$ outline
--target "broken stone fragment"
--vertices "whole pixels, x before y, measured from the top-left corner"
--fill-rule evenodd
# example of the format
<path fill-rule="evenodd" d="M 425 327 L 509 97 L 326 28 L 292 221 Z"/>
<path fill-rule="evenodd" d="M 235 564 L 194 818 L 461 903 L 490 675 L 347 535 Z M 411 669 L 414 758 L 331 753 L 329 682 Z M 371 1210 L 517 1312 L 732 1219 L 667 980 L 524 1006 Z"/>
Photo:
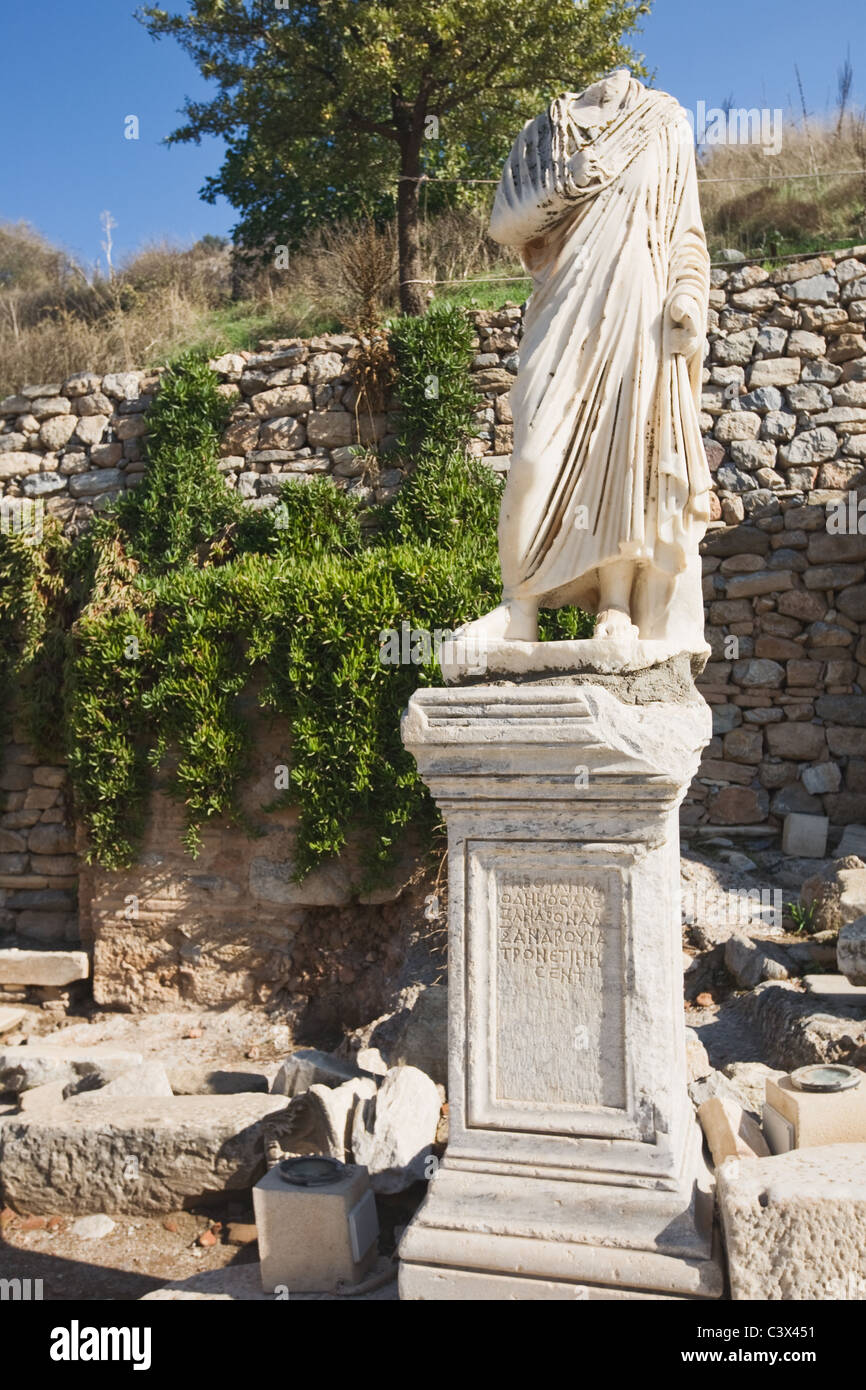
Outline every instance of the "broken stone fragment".
<path fill-rule="evenodd" d="M 715 1096 L 702 1103 L 697 1112 L 715 1167 L 719 1166 L 725 1159 L 735 1157 L 767 1157 L 770 1151 L 756 1121 L 733 1099 Z"/>
<path fill-rule="evenodd" d="M 856 986 L 866 986 L 866 914 L 841 927 L 837 944 L 837 960 L 840 971 L 846 976 L 850 983 Z"/>
<path fill-rule="evenodd" d="M 70 1229 L 70 1234 L 79 1238 L 88 1240 L 95 1239 L 102 1239 L 111 1233 L 115 1227 L 115 1222 L 105 1214 L 83 1216 L 73 1223 Z"/>
<path fill-rule="evenodd" d="M 768 1158 L 729 1159 L 717 1173 L 717 1190 L 727 1253 L 733 1300 L 790 1301 L 863 1300 L 866 1295 L 866 1273 L 863 1266 L 863 1251 L 866 1247 L 866 1144 L 851 1143 L 802 1149 Z"/>
<path fill-rule="evenodd" d="M 446 985 L 434 985 L 422 990 L 411 1009 L 404 1028 L 391 1053 L 394 1063 L 418 1068 L 439 1084 L 447 1085 L 448 1025 L 448 991 Z"/>
<path fill-rule="evenodd" d="M 62 1045 L 31 1041 L 25 1046 L 0 1049 L 0 1091 L 21 1092 L 56 1081 L 69 1085 L 87 1077 L 92 1085 L 104 1085 L 133 1068 L 142 1065 L 143 1059 L 140 1053 L 118 1050 L 108 1047 L 67 1047 Z"/>
<path fill-rule="evenodd" d="M 718 1097 L 729 1100 L 738 1104 L 742 1103 L 742 1098 L 729 1080 L 721 1071 L 711 1070 L 706 1076 L 689 1082 L 688 1087 L 689 1097 L 696 1111 L 712 1097 Z"/>
<path fill-rule="evenodd" d="M 266 1143 L 269 1149 L 275 1143 L 281 1153 L 326 1155 L 345 1163 L 350 1144 L 354 1114 L 357 1106 L 375 1096 L 377 1085 L 373 1077 L 351 1077 L 340 1086 L 332 1087 L 317 1083 L 292 1098 L 287 1108 L 268 1124 Z"/>
<path fill-rule="evenodd" d="M 766 1097 L 766 1084 L 768 1079 L 777 1080 L 786 1073 L 759 1062 L 737 1062 L 727 1064 L 723 1069 L 724 1076 L 729 1080 L 734 1091 L 739 1095 L 744 1106 L 751 1113 L 760 1116 Z"/>
<path fill-rule="evenodd" d="M 355 1062 L 362 1071 L 377 1076 L 384 1076 L 388 1070 L 388 1065 L 379 1050 L 373 1047 L 359 1049 L 355 1056 Z"/>
<path fill-rule="evenodd" d="M 302 1049 L 294 1053 L 282 1065 L 270 1089 L 272 1094 L 294 1097 L 309 1089 L 313 1085 L 336 1087 L 361 1074 L 358 1067 L 353 1063 L 316 1049 Z"/>
<path fill-rule="evenodd" d="M 399 1192 L 430 1176 L 427 1163 L 435 1141 L 441 1105 L 440 1097 L 435 1084 L 426 1074 L 412 1066 L 398 1066 L 389 1070 L 377 1093 L 358 1105 L 354 1117 L 351 1140 L 353 1160 L 368 1169 L 374 1190 L 383 1193 Z"/>
<path fill-rule="evenodd" d="M 835 860 L 824 873 L 806 880 L 802 889 L 802 901 L 808 907 L 814 905 L 812 932 L 829 930 L 838 932 L 842 927 L 866 914 L 866 862 L 853 855 Z"/>
<path fill-rule="evenodd" d="M 712 1069 L 706 1049 L 696 1031 L 690 1028 L 685 1028 L 686 1050 L 686 1067 L 687 1081 L 693 1081 L 708 1076 Z"/>
<path fill-rule="evenodd" d="M 726 968 L 741 988 L 750 990 L 763 980 L 788 978 L 789 973 L 784 951 L 780 948 L 738 933 L 731 936 L 726 943 L 724 956 Z"/>
<path fill-rule="evenodd" d="M 19 1025 L 27 1016 L 26 1011 L 22 1009 L 0 1007 L 0 1034 L 9 1033 Z"/>

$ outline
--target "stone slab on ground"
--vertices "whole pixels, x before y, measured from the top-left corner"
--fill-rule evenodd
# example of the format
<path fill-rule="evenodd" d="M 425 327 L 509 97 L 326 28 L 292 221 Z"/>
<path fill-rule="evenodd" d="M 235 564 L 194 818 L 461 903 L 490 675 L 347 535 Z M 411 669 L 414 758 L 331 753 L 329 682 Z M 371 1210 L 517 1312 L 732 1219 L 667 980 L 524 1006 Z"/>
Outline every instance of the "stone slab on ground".
<path fill-rule="evenodd" d="M 11 948 L 0 950 L 0 985 L 24 985 L 61 986 L 89 977 L 90 965 L 88 954 L 82 951 L 48 951 Z"/>
<path fill-rule="evenodd" d="M 18 1102 L 18 1113 L 24 1114 L 45 1113 L 52 1114 L 65 1102 L 66 1083 L 62 1081 L 54 1081 L 20 1092 Z"/>
<path fill-rule="evenodd" d="M 728 1160 L 717 1174 L 718 1196 L 728 1260 L 732 1297 L 735 1301 L 824 1300 L 853 1299 L 866 1300 L 866 1144 L 846 1144 L 798 1150 L 769 1158 Z"/>
<path fill-rule="evenodd" d="M 108 1100 L 124 1097 L 139 1097 L 146 1098 L 172 1096 L 173 1092 L 164 1066 L 154 1061 L 147 1061 L 123 1073 L 100 1088 L 100 1100 Z"/>
<path fill-rule="evenodd" d="M 8 1205 L 34 1213 L 129 1213 L 172 1212 L 192 1205 L 212 1193 L 250 1188 L 264 1170 L 264 1124 L 268 1116 L 286 1106 L 283 1097 L 253 1095 L 101 1099 L 98 1091 L 68 1099 L 56 1115 L 12 1116 L 0 1122 L 0 1182 Z"/>
<path fill-rule="evenodd" d="M 23 1046 L 0 1048 L 0 1091 L 20 1092 L 57 1081 L 70 1084 L 84 1077 L 103 1085 L 142 1063 L 143 1059 L 139 1053 L 106 1047 L 71 1047 L 34 1040 Z"/>
<path fill-rule="evenodd" d="M 263 1292 L 260 1262 L 230 1265 L 225 1268 L 197 1273 L 185 1279 L 173 1281 L 143 1296 L 139 1301 L 280 1301 L 279 1297 Z M 293 1293 L 290 1301 L 398 1301 L 398 1295 L 395 1264 L 386 1257 L 380 1257 L 356 1293 Z"/>
<path fill-rule="evenodd" d="M 809 994 L 817 997 L 835 999 L 845 1006 L 856 1009 L 858 1004 L 866 1014 L 866 987 L 853 984 L 846 976 L 839 974 L 826 974 L 822 975 L 805 975 L 803 982 Z"/>

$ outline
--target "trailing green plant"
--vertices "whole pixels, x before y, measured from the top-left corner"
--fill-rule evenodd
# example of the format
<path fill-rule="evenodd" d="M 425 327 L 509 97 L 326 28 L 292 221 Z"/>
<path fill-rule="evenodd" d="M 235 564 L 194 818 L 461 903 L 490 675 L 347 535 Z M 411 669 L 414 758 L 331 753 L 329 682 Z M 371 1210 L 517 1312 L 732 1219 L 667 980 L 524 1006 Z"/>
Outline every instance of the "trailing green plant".
<path fill-rule="evenodd" d="M 398 454 L 408 476 L 395 502 L 363 514 L 357 501 L 325 480 L 284 484 L 273 509 L 252 512 L 226 489 L 218 470 L 218 448 L 228 406 L 205 362 L 190 355 L 165 372 L 149 417 L 149 466 L 142 483 L 101 516 L 74 546 L 52 528 L 42 547 L 28 550 L 10 539 L 0 550 L 0 675 L 26 677 L 31 726 L 41 739 L 62 730 L 79 815 L 87 831 L 89 857 L 107 867 L 128 866 L 140 845 L 154 778 L 186 808 L 186 848 L 196 854 L 204 826 L 215 817 L 229 818 L 254 834 L 259 818 L 244 815 L 240 795 L 251 766 L 253 732 L 244 711 L 252 685 L 263 708 L 286 722 L 292 738 L 288 782 L 261 812 L 289 802 L 299 808 L 296 871 L 300 877 L 359 833 L 370 873 L 386 862 L 409 823 L 432 825 L 434 809 L 399 736 L 399 716 L 416 686 L 441 679 L 427 652 L 419 664 L 384 661 L 383 634 L 450 630 L 494 605 L 500 596 L 496 535 L 502 480 L 463 450 L 476 402 L 468 375 L 473 336 L 464 314 L 449 306 L 434 306 L 424 319 L 401 321 L 392 331 L 404 420 Z M 568 609 L 546 619 L 547 636 L 578 635 L 586 630 L 586 617 Z"/>
<path fill-rule="evenodd" d="M 22 713 L 25 730 L 37 750 L 48 758 L 62 749 L 61 696 L 69 623 L 75 600 L 70 573 L 71 543 L 65 539 L 57 522 L 48 517 L 40 544 L 32 531 L 3 530 L 0 534 L 0 736 L 5 742 L 10 730 L 11 711 L 16 701 Z"/>

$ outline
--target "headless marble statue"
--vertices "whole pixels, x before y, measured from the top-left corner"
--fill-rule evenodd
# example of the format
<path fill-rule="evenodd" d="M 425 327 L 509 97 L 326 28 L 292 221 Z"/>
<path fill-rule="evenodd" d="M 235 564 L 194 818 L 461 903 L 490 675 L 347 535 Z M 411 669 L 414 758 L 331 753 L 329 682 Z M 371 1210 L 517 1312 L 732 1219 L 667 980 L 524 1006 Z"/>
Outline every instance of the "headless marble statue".
<path fill-rule="evenodd" d="M 512 403 L 515 444 L 498 526 L 503 595 L 500 606 L 455 634 L 491 646 L 538 642 L 537 610 L 576 604 L 598 616 L 594 640 L 568 645 L 620 653 L 634 664 L 637 651 L 649 664 L 680 652 L 706 656 L 698 547 L 709 517 L 710 478 L 698 418 L 709 287 L 709 261 L 700 211 L 691 127 L 675 98 L 646 88 L 623 68 L 578 95 L 566 94 L 524 127 L 513 146 L 497 189 L 490 230 L 497 242 L 517 248 L 533 280 Z"/>

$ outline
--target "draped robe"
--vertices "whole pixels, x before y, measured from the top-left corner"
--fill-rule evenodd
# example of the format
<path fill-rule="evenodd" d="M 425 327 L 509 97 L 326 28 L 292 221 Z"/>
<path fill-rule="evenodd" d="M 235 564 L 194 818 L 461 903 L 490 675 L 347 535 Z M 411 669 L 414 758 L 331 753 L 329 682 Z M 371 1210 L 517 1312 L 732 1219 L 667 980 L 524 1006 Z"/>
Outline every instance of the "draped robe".
<path fill-rule="evenodd" d="M 668 606 L 640 618 L 640 636 L 671 640 L 676 629 L 686 650 L 705 651 L 697 547 L 709 517 L 710 480 L 698 419 L 704 337 L 688 359 L 670 351 L 668 309 L 675 295 L 689 296 L 701 325 L 707 320 L 709 261 L 700 213 L 692 131 L 676 100 L 630 79 L 621 104 L 598 132 L 575 131 L 573 97 L 562 97 L 520 133 L 503 171 L 491 220 L 491 234 L 502 243 L 517 247 L 534 281 L 520 351 L 520 368 L 511 394 L 515 446 L 500 518 L 499 539 L 505 598 L 534 597 L 547 608 L 575 602 L 594 610 L 598 600 L 598 570 L 613 561 L 633 560 L 670 580 Z"/>

